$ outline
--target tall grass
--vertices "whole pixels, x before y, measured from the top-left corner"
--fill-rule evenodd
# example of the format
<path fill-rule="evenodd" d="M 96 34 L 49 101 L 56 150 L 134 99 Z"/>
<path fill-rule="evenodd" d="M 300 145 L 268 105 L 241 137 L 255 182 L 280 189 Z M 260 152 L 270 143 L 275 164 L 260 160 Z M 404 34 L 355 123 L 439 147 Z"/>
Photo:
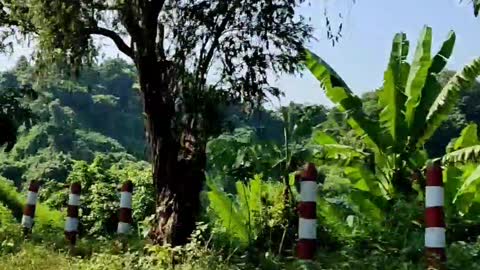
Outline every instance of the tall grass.
<path fill-rule="evenodd" d="M 26 194 L 19 193 L 16 189 L 6 178 L 0 177 L 0 201 L 4 206 L 10 210 L 12 214 L 18 222 L 21 220 L 23 209 L 26 199 Z M 48 208 L 48 207 L 38 203 L 36 208 L 35 219 L 35 229 L 48 229 L 59 230 L 59 232 L 63 231 L 64 217 L 65 216 L 62 212 Z"/>

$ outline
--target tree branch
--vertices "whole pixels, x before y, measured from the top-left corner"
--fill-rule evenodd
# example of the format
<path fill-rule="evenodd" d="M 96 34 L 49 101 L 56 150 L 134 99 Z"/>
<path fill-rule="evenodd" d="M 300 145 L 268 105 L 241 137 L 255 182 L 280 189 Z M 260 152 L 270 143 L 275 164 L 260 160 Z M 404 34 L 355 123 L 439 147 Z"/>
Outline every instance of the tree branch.
<path fill-rule="evenodd" d="M 134 55 L 133 49 L 127 45 L 121 37 L 115 32 L 111 30 L 104 28 L 100 27 L 97 27 L 93 28 L 87 29 L 87 33 L 95 35 L 99 35 L 110 38 L 115 44 L 121 52 L 122 52 L 128 56 L 133 59 Z"/>
<path fill-rule="evenodd" d="M 241 1 L 236 1 L 238 2 L 233 3 L 232 8 L 226 12 L 225 16 L 220 24 L 216 30 L 215 34 L 213 35 L 213 39 L 212 44 L 209 49 L 204 60 L 202 61 L 200 60 L 198 73 L 197 73 L 200 77 L 200 83 L 204 84 L 205 80 L 207 71 L 211 61 L 214 55 L 214 53 L 218 46 L 220 38 L 225 30 L 227 25 L 231 21 L 231 17 L 235 11 L 236 6 Z M 204 48 L 202 46 L 202 51 Z"/>

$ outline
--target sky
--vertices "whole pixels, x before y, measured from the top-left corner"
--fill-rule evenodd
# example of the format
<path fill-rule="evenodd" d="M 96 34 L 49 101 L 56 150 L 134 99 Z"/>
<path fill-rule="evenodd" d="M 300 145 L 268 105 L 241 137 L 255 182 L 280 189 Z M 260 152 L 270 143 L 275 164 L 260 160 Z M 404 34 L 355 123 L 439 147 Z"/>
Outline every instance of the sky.
<path fill-rule="evenodd" d="M 405 32 L 410 42 L 410 55 L 412 55 L 419 35 L 425 24 L 433 28 L 433 52 L 437 51 L 450 30 L 454 30 L 457 36 L 456 45 L 454 51 L 447 68 L 455 70 L 459 69 L 476 57 L 480 57 L 480 18 L 473 17 L 473 10 L 468 0 L 461 3 L 457 0 L 356 0 L 354 4 L 348 0 L 334 0 L 328 7 L 334 17 L 334 10 L 341 12 L 343 16 L 343 33 L 339 43 L 334 46 L 326 39 L 325 23 L 323 13 L 324 7 L 318 3 L 300 9 L 301 15 L 312 17 L 312 24 L 317 27 L 315 35 L 318 40 L 310 43 L 308 47 L 332 66 L 356 94 L 375 89 L 381 86 L 391 47 L 391 42 L 395 33 Z M 313 104 L 330 104 L 320 88 L 318 82 L 308 72 L 304 72 L 304 77 L 282 76 L 275 84 L 285 92 L 286 98 L 281 102 L 284 104 L 290 101 Z M 312 0 L 312 2 L 322 2 L 319 0 Z"/>
<path fill-rule="evenodd" d="M 447 68 L 454 70 L 458 70 L 474 58 L 480 55 L 480 18 L 475 18 L 469 0 L 464 0 L 462 4 L 459 0 L 356 0 L 354 5 L 352 0 L 310 0 L 311 5 L 305 5 L 299 9 L 299 14 L 311 18 L 311 23 L 316 29 L 314 33 L 316 40 L 308 44 L 308 48 L 328 62 L 344 79 L 353 91 L 357 94 L 378 88 L 382 83 L 384 71 L 387 63 L 393 37 L 396 32 L 405 32 L 410 42 L 412 56 L 416 41 L 424 25 L 432 26 L 433 32 L 433 50 L 436 51 L 450 30 L 454 30 L 457 35 L 456 46 Z M 299 103 L 332 105 L 323 93 L 316 79 L 306 71 L 301 76 L 279 75 L 278 79 L 272 80 L 272 84 L 280 88 L 285 94 L 280 103 L 287 104 L 292 101 Z M 340 19 L 343 23 L 342 37 L 334 47 L 326 37 L 324 10 L 326 6 L 331 18 L 338 24 Z M 19 47 L 12 56 L 0 56 L 0 70 L 4 70 L 14 65 L 19 55 L 28 54 L 30 50 Z M 105 54 L 114 57 L 119 55 L 118 51 L 107 43 Z M 271 106 L 275 107 L 280 104 L 276 101 L 272 101 Z M 338 18 L 338 13 L 342 13 L 342 18 Z"/>

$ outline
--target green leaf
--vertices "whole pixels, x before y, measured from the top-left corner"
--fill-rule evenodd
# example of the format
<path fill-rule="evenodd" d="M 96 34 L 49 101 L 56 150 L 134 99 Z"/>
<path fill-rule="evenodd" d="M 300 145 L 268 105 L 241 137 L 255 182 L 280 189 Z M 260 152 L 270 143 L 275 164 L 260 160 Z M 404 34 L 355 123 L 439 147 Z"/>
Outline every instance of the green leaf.
<path fill-rule="evenodd" d="M 462 170 L 461 170 L 456 166 L 445 166 L 447 167 L 443 170 L 443 174 L 445 193 L 445 200 L 447 208 L 452 204 L 456 195 L 462 184 Z"/>
<path fill-rule="evenodd" d="M 238 213 L 237 208 L 232 200 L 228 197 L 226 193 L 216 189 L 208 192 L 208 196 L 210 203 L 210 207 L 214 212 L 219 220 L 226 229 L 228 234 L 232 235 L 240 241 L 243 246 L 247 246 L 249 242 L 249 237 L 248 230 L 247 226 L 243 223 L 244 217 Z"/>
<path fill-rule="evenodd" d="M 446 154 L 442 157 L 443 162 L 449 162 L 453 163 L 460 162 L 477 161 L 480 156 L 480 145 L 473 145 L 475 146 L 466 147 Z"/>
<path fill-rule="evenodd" d="M 446 39 L 443 43 L 440 50 L 434 57 L 432 61 L 425 84 L 422 90 L 420 103 L 416 109 L 415 113 L 415 117 L 410 135 L 411 136 L 410 145 L 415 145 L 425 130 L 426 126 L 425 127 L 426 120 L 429 110 L 441 91 L 442 87 L 438 81 L 436 75 L 437 74 L 442 71 L 451 55 L 455 44 L 455 33 L 451 31 Z"/>
<path fill-rule="evenodd" d="M 429 73 L 434 73 L 436 74 L 441 72 L 446 65 L 448 60 L 452 54 L 456 39 L 456 37 L 455 32 L 451 31 L 450 31 L 448 35 L 446 40 L 443 43 L 439 51 L 434 57 L 430 68 Z"/>
<path fill-rule="evenodd" d="M 404 115 L 403 113 L 406 99 L 405 92 L 405 85 L 407 76 L 410 68 L 406 60 L 408 53 L 409 43 L 404 33 L 398 33 L 393 40 L 392 50 L 388 67 L 384 75 L 384 82 L 382 90 L 379 93 L 379 106 L 383 109 L 380 114 L 379 120 L 383 128 L 387 129 L 392 138 L 393 142 L 396 146 L 403 145 L 403 143 L 406 138 L 406 128 Z"/>
<path fill-rule="evenodd" d="M 477 125 L 475 124 L 470 124 L 462 130 L 461 133 L 460 137 L 456 139 L 453 148 L 455 150 L 459 150 L 459 149 L 477 145 L 479 145 L 480 143 L 478 140 L 477 129 Z"/>
<path fill-rule="evenodd" d="M 365 193 L 361 192 L 352 192 L 349 197 L 353 204 L 358 207 L 359 213 L 357 213 L 361 215 L 369 218 L 376 221 L 382 221 L 384 217 L 384 216 L 380 208 L 378 208 L 376 204 L 372 202 L 368 196 Z"/>
<path fill-rule="evenodd" d="M 320 145 L 337 144 L 339 143 L 335 140 L 335 139 L 324 132 L 318 129 L 314 131 L 312 135 L 312 143 Z"/>
<path fill-rule="evenodd" d="M 456 196 L 463 195 L 461 194 L 467 193 L 476 192 L 476 186 L 479 182 L 480 178 L 480 166 L 477 166 L 474 171 L 470 173 L 470 174 L 463 183 L 459 190 L 458 191 Z M 454 201 L 455 203 L 455 198 Z"/>
<path fill-rule="evenodd" d="M 414 58 L 408 78 L 405 91 L 407 98 L 405 116 L 409 129 L 412 130 L 414 121 L 415 111 L 420 102 L 423 88 L 425 84 L 430 66 L 432 62 L 431 55 L 432 31 L 431 27 L 424 27 L 419 39 Z"/>
<path fill-rule="evenodd" d="M 365 135 L 378 147 L 382 147 L 380 128 L 377 122 L 370 119 L 368 119 L 362 109 L 362 104 L 361 99 L 352 93 L 352 92 L 340 76 L 322 59 L 307 49 L 305 63 L 307 67 L 311 72 L 319 81 L 327 96 L 333 103 L 337 105 L 338 109 L 346 113 L 346 114 L 349 119 L 349 123 L 352 127 L 360 136 Z"/>
<path fill-rule="evenodd" d="M 433 135 L 436 130 L 448 116 L 456 104 L 460 96 L 460 92 L 465 90 L 471 88 L 476 79 L 480 74 L 480 58 L 476 58 L 473 62 L 466 66 L 459 72 L 453 76 L 441 91 L 435 100 L 428 112 L 425 131 L 419 140 L 417 145 L 422 145 Z"/>
<path fill-rule="evenodd" d="M 376 179 L 375 175 L 371 171 L 366 168 L 362 166 L 358 166 L 356 167 L 346 167 L 344 170 L 346 177 L 350 180 L 352 185 L 355 189 L 367 192 L 375 196 L 381 196 L 382 194 L 381 189 L 380 191 L 379 183 Z"/>

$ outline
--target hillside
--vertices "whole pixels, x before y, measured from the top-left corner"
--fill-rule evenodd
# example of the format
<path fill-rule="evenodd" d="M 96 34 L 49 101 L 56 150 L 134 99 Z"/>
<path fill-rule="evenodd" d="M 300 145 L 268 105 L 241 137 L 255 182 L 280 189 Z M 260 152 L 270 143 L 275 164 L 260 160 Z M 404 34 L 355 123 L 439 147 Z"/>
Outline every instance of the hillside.
<path fill-rule="evenodd" d="M 0 174 L 12 180 L 18 185 L 24 181 L 35 179 L 49 179 L 64 182 L 75 160 L 81 160 L 91 163 L 96 155 L 101 153 L 115 156 L 119 159 L 125 159 L 133 161 L 146 160 L 145 141 L 140 100 L 137 92 L 132 89 L 135 81 L 135 74 L 132 66 L 119 59 L 110 60 L 85 70 L 77 79 L 59 74 L 50 74 L 45 78 L 37 79 L 34 68 L 27 63 L 23 57 L 12 70 L 0 74 L 0 90 L 14 89 L 25 83 L 30 83 L 41 96 L 30 105 L 37 118 L 33 127 L 20 129 L 17 143 L 10 153 L 0 153 Z"/>

